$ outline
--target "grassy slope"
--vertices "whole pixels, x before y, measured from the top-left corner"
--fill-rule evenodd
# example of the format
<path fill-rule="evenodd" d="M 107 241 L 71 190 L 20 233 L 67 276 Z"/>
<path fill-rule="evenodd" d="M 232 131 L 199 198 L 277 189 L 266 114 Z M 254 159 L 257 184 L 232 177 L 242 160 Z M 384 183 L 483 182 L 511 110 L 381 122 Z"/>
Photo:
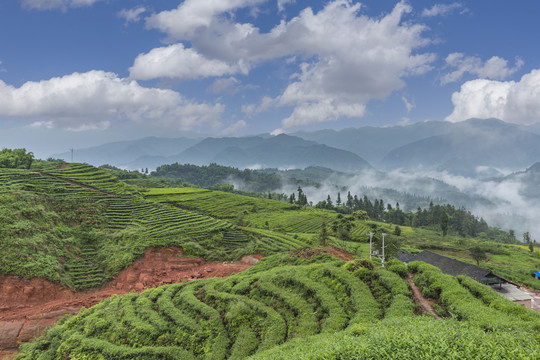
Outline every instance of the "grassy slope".
<path fill-rule="evenodd" d="M 195 188 L 153 189 L 144 194 L 146 201 L 131 187 L 110 176 L 101 170 L 85 164 L 70 164 L 66 169 L 59 169 L 57 164 L 44 164 L 39 170 L 43 175 L 22 170 L 0 170 L 0 222 L 6 225 L 1 230 L 0 272 L 28 277 L 41 276 L 76 289 L 98 285 L 128 265 L 148 247 L 174 245 L 183 246 L 187 254 L 219 260 L 236 258 L 247 253 L 269 254 L 305 246 L 316 242 L 323 222 L 330 226 L 337 216 L 334 212 L 310 208 L 302 208 L 281 202 Z M 540 256 L 516 246 L 493 243 L 479 239 L 466 239 L 450 235 L 443 239 L 439 233 L 424 229 L 401 227 L 401 236 L 407 247 L 419 249 L 426 248 L 473 263 L 467 249 L 478 243 L 487 250 L 488 259 L 480 264 L 510 279 L 540 289 L 540 281 L 532 278 L 529 274 L 540 269 Z M 356 242 L 343 242 L 331 237 L 330 243 L 367 257 L 366 233 L 376 227 L 378 232 L 393 233 L 393 225 L 368 221 L 355 220 L 351 233 Z M 94 274 L 87 279 L 75 280 L 85 273 Z M 79 185 L 101 190 L 96 191 Z"/>
<path fill-rule="evenodd" d="M 439 320 L 415 315 L 408 284 L 395 273 L 382 269 L 370 270 L 336 260 L 314 251 L 269 256 L 246 272 L 224 279 L 209 279 L 165 286 L 135 294 L 111 298 L 90 309 L 81 311 L 78 315 L 65 318 L 38 341 L 23 347 L 21 359 L 85 358 L 102 359 L 136 358 L 141 359 L 242 359 L 251 355 L 256 359 L 349 359 L 364 358 L 389 359 L 465 359 L 498 358 L 526 359 L 540 357 L 540 315 L 503 299 L 497 300 L 497 306 L 491 306 L 489 288 L 485 294 L 470 291 L 455 280 L 443 289 L 438 300 L 444 308 L 455 310 L 459 318 Z M 437 283 L 438 273 L 418 266 L 412 269 L 427 287 Z M 472 314 L 457 299 L 445 294 L 458 291 L 468 298 L 475 310 Z M 467 287 L 483 286 L 473 281 Z M 395 264 L 396 268 L 403 272 L 404 265 Z"/>
<path fill-rule="evenodd" d="M 124 268 L 151 246 L 182 246 L 187 254 L 219 260 L 235 259 L 247 253 L 268 254 L 302 247 L 306 244 L 290 236 L 236 226 L 230 222 L 168 205 L 149 202 L 134 194 L 133 189 L 102 171 L 91 166 L 82 164 L 72 164 L 66 168 L 48 167 L 38 169 L 41 173 L 22 170 L 0 169 L 0 221 L 3 225 L 0 229 L 0 274 L 12 274 L 29 278 L 39 276 L 75 289 L 80 289 L 98 285 Z M 244 197 L 235 197 L 241 202 Z"/>

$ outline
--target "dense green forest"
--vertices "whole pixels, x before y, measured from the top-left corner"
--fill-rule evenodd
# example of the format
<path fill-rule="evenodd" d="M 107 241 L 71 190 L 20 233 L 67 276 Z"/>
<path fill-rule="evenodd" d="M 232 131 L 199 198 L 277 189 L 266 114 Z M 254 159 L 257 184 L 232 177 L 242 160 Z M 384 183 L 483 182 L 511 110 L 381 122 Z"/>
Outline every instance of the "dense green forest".
<path fill-rule="evenodd" d="M 154 171 L 150 175 L 157 178 L 179 178 L 183 181 L 203 187 L 210 187 L 219 183 L 226 183 L 228 178 L 243 182 L 246 189 L 256 192 L 264 192 L 279 189 L 282 185 L 281 177 L 273 173 L 262 172 L 248 169 L 240 170 L 236 168 L 218 165 L 214 163 L 207 166 L 200 166 L 185 164 L 174 163 L 174 164 L 160 166 Z"/>

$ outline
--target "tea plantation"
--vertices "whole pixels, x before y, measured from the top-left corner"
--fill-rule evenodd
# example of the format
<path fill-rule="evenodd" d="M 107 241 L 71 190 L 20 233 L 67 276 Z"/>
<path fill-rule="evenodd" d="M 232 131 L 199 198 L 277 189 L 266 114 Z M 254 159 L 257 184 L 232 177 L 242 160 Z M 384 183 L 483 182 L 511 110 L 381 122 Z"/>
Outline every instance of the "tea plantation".
<path fill-rule="evenodd" d="M 170 205 L 146 201 L 132 188 L 101 170 L 85 164 L 71 164 L 63 169 L 50 167 L 33 171 L 14 169 L 0 169 L 0 222 L 5 225 L 0 228 L 0 274 L 18 275 L 28 278 L 43 277 L 76 290 L 99 285 L 130 264 L 150 246 L 182 246 L 186 255 L 200 256 L 213 260 L 232 260 L 249 253 L 269 254 L 305 247 L 306 243 L 290 236 L 265 230 L 238 226 L 231 222 Z M 242 196 L 235 196 L 238 202 L 244 201 Z"/>
<path fill-rule="evenodd" d="M 0 275 L 16 275 L 27 278 L 42 277 L 74 290 L 99 286 L 129 265 L 149 247 L 180 246 L 186 256 L 198 256 L 217 261 L 235 260 L 246 254 L 263 254 L 265 258 L 248 270 L 225 279 L 204 279 L 169 285 L 121 296 L 114 296 L 73 316 L 66 316 L 34 342 L 22 346 L 18 359 L 428 359 L 540 359 L 540 314 L 505 300 L 489 288 L 466 277 L 452 277 L 427 264 L 414 262 L 407 266 L 395 260 L 380 268 L 365 260 L 342 261 L 330 256 L 319 245 L 322 231 L 328 231 L 327 243 L 366 255 L 367 232 L 394 234 L 396 226 L 320 209 L 196 188 L 139 189 L 124 183 L 105 171 L 85 164 L 45 164 L 29 169 L 0 169 Z M 442 236 L 436 229 L 414 228 L 403 226 L 391 246 L 403 245 L 413 251 L 426 247 L 473 262 L 466 252 L 469 245 L 481 245 L 488 253 L 483 265 L 503 272 L 506 277 L 538 287 L 537 280 L 527 278 L 527 273 L 540 263 L 538 256 L 514 245 L 488 242 L 482 239 Z M 407 280 L 409 274 L 437 311 L 439 318 L 427 315 L 417 303 Z M 339 235 L 344 226 L 349 226 L 347 239 Z"/>
<path fill-rule="evenodd" d="M 253 355 L 253 359 L 530 359 L 540 357 L 540 315 L 503 299 L 491 290 L 467 278 L 442 280 L 443 275 L 431 266 L 421 263 L 413 263 L 408 270 L 416 273 L 415 278 L 448 314 L 441 320 L 418 315 L 407 284 L 400 276 L 389 270 L 362 267 L 365 263 L 357 261 L 346 263 L 324 255 L 308 256 L 299 251 L 288 254 L 274 255 L 266 258 L 246 272 L 223 279 L 206 279 L 164 286 L 141 293 L 111 298 L 74 316 L 64 318 L 40 339 L 23 347 L 19 359 L 133 359 L 242 359 Z M 403 264 L 393 263 L 391 267 L 398 273 L 408 272 Z"/>

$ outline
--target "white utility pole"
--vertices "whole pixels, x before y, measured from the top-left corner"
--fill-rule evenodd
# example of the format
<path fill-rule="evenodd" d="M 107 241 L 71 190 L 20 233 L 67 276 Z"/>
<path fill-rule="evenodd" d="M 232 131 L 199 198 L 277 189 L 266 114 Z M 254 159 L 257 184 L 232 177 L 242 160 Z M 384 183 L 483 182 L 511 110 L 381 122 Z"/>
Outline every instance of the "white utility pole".
<path fill-rule="evenodd" d="M 370 263 L 372 259 L 372 241 L 374 233 L 372 232 L 369 233 L 370 239 L 369 255 Z"/>
<path fill-rule="evenodd" d="M 385 233 L 380 234 L 382 235 L 382 259 L 381 257 L 382 262 L 382 266 L 384 269 L 384 264 L 385 258 L 384 254 L 385 244 L 385 237 L 388 235 Z"/>

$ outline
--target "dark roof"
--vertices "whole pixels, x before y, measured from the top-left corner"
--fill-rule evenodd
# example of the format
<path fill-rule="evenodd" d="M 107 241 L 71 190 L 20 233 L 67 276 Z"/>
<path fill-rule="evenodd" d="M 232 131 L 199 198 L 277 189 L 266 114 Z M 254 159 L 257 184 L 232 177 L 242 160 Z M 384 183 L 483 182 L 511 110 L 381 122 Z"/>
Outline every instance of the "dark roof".
<path fill-rule="evenodd" d="M 415 260 L 415 256 L 414 255 L 402 250 L 399 250 L 396 255 L 396 259 L 401 261 L 405 263 L 407 263 Z"/>
<path fill-rule="evenodd" d="M 497 277 L 505 281 L 508 281 L 488 270 L 441 255 L 428 250 L 425 250 L 414 256 L 414 261 L 422 261 L 440 268 L 442 272 L 453 276 L 462 275 L 468 276 L 478 281 L 488 277 Z"/>

